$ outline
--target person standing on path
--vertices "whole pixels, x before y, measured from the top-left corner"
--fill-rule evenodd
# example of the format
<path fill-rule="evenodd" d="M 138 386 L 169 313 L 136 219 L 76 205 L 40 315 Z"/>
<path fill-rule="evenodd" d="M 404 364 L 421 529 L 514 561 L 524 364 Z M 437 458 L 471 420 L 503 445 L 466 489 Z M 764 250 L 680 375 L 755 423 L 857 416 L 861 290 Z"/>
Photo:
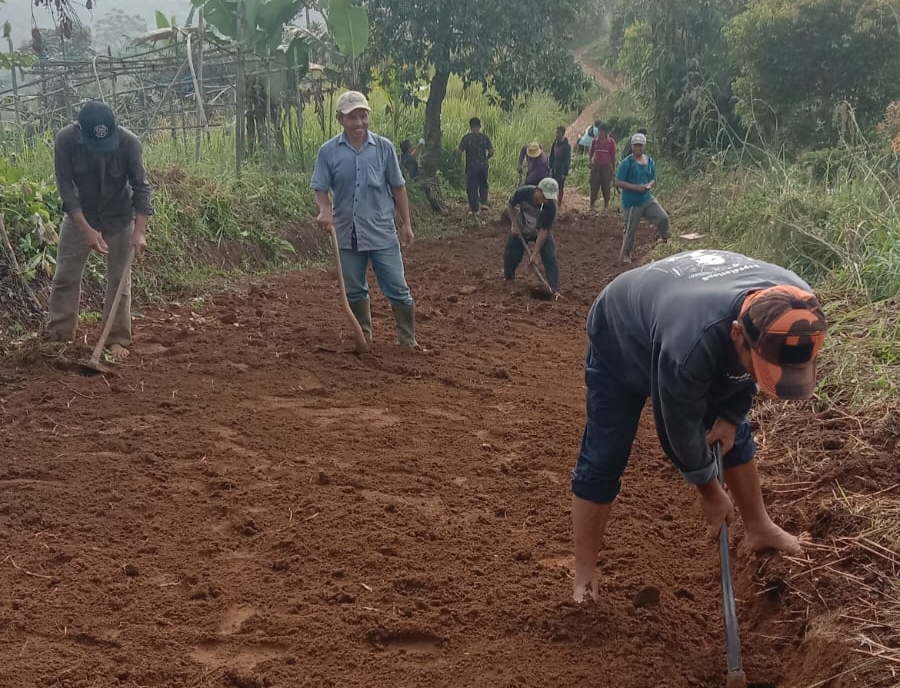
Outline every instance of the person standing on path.
<path fill-rule="evenodd" d="M 605 124 L 601 124 L 598 129 L 598 134 L 592 143 L 589 154 L 589 165 L 591 170 L 590 179 L 590 210 L 594 211 L 598 193 L 602 191 L 604 207 L 602 216 L 607 217 L 611 194 L 612 183 L 616 159 L 616 142 L 609 134 L 609 127 Z"/>
<path fill-rule="evenodd" d="M 536 185 L 543 179 L 551 176 L 548 156 L 544 151 L 542 146 L 538 142 L 534 141 L 521 147 L 518 160 L 517 171 L 521 180 L 523 169 L 523 164 L 527 159 L 527 169 L 525 173 L 524 185 Z"/>
<path fill-rule="evenodd" d="M 632 154 L 632 141 L 633 137 L 629 137 L 623 147 L 622 154 L 622 158 L 623 160 Z M 637 133 L 645 136 L 645 139 L 648 134 L 648 130 L 642 127 L 637 130 Z"/>
<path fill-rule="evenodd" d="M 482 206 L 488 207 L 489 175 L 489 160 L 495 152 L 490 138 L 481 131 L 481 120 L 474 116 L 469 122 L 470 131 L 462 138 L 456 154 L 458 161 L 465 152 L 466 159 L 465 166 L 466 187 L 468 201 L 472 215 L 476 217 Z"/>
<path fill-rule="evenodd" d="M 421 148 L 418 146 L 413 147 L 410 140 L 406 139 L 400 142 L 400 162 L 402 171 L 404 171 L 409 179 L 418 180 L 419 176 L 419 167 L 418 158 Z M 447 211 L 441 204 L 434 194 L 432 184 L 426 181 L 421 181 L 421 187 L 425 196 L 429 202 L 432 209 L 435 214 L 446 215 Z"/>
<path fill-rule="evenodd" d="M 775 399 L 807 399 L 816 385 L 816 356 L 825 338 L 826 322 L 821 306 L 807 284 L 787 269 L 732 252 L 700 250 L 680 254 L 622 273 L 606 287 L 592 305 L 587 322 L 589 344 L 586 357 L 587 415 L 579 456 L 571 480 L 575 559 L 574 600 L 598 599 L 596 562 L 613 502 L 617 496 L 646 399 L 651 398 L 657 434 L 664 451 L 688 483 L 696 487 L 710 537 L 717 538 L 722 524 L 733 516 L 733 503 L 719 483 L 711 445 L 721 444 L 725 482 L 742 516 L 746 542 L 752 551 L 775 550 L 795 555 L 802 553 L 800 541 L 776 525 L 765 510 L 755 458 L 756 447 L 747 417 L 758 388 Z"/>
<path fill-rule="evenodd" d="M 80 110 L 77 123 L 64 127 L 56 136 L 54 161 L 56 181 L 64 212 L 60 230 L 56 268 L 53 280 L 45 336 L 52 341 L 68 342 L 74 340 L 78 319 L 83 272 L 91 250 L 106 256 L 107 282 L 102 321 L 113 318 L 107 341 L 110 354 L 120 360 L 127 356 L 132 339 L 130 275 L 126 271 L 131 248 L 139 255 L 146 247 L 146 234 L 149 218 L 153 213 L 150 188 L 143 163 L 141 142 L 132 132 L 118 125 L 112 109 L 98 101 L 89 101 Z M 128 280 L 115 313 L 109 312 L 121 279 Z"/>
<path fill-rule="evenodd" d="M 578 150 L 579 154 L 587 154 L 589 151 L 594 138 L 597 136 L 601 121 L 597 120 L 594 124 L 588 126 L 578 142 Z"/>
<path fill-rule="evenodd" d="M 556 137 L 552 145 L 549 156 L 549 165 L 551 175 L 557 182 L 559 189 L 557 204 L 558 209 L 562 208 L 564 193 L 566 179 L 570 171 L 571 163 L 571 147 L 566 137 L 566 128 L 563 126 L 558 126 L 556 132 Z"/>
<path fill-rule="evenodd" d="M 337 233 L 347 297 L 351 308 L 367 339 L 371 341 L 372 327 L 369 293 L 366 272 L 370 261 L 382 293 L 390 300 L 400 346 L 416 347 L 414 302 L 405 278 L 401 247 L 409 248 L 414 242 L 407 191 L 392 141 L 369 131 L 370 105 L 361 92 L 347 91 L 337 101 L 337 119 L 344 131 L 323 144 L 318 152 L 311 183 L 318 209 L 317 224 L 324 231 Z M 401 225 L 398 231 L 395 221 L 396 213 L 400 216 Z"/>
<path fill-rule="evenodd" d="M 547 281 L 555 295 L 560 292 L 560 278 L 557 257 L 551 231 L 557 213 L 558 183 L 552 178 L 548 177 L 540 181 L 538 185 L 526 185 L 519 188 L 510 198 L 507 205 L 507 213 L 511 222 L 511 228 L 504 252 L 504 276 L 507 281 L 513 281 L 518 267 L 525 253 L 525 248 L 522 239 L 527 243 L 535 243 L 531 253 L 531 262 L 535 265 L 539 254 L 545 268 Z"/>
<path fill-rule="evenodd" d="M 648 221 L 656 227 L 657 234 L 664 243 L 670 238 L 669 218 L 665 211 L 654 198 L 651 192 L 656 182 L 656 170 L 654 160 L 645 154 L 646 138 L 644 134 L 635 134 L 631 139 L 632 153 L 620 163 L 616 177 L 616 187 L 622 190 L 622 205 L 624 213 L 625 232 L 620 257 L 621 261 L 628 264 L 632 262 L 632 254 L 634 247 L 636 234 L 641 218 L 646 217 Z"/>

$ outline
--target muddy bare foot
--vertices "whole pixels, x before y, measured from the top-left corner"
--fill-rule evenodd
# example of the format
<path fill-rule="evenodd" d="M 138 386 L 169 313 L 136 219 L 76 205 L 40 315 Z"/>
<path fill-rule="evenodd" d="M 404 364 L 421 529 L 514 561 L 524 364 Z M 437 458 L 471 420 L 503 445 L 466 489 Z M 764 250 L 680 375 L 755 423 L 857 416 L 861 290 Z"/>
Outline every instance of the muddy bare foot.
<path fill-rule="evenodd" d="M 576 572 L 575 581 L 573 588 L 573 600 L 579 604 L 590 601 L 596 602 L 599 601 L 599 597 L 597 579 L 595 573 L 593 576 L 587 577 L 580 575 Z"/>
<path fill-rule="evenodd" d="M 113 360 L 119 362 L 127 359 L 130 354 L 129 350 L 123 346 L 118 344 L 114 344 L 109 347 L 109 352 Z"/>
<path fill-rule="evenodd" d="M 745 523 L 746 542 L 752 551 L 759 552 L 770 550 L 775 550 L 791 555 L 798 556 L 803 553 L 802 543 L 801 539 L 788 533 L 770 521 L 769 523 L 759 527 L 751 527 Z"/>

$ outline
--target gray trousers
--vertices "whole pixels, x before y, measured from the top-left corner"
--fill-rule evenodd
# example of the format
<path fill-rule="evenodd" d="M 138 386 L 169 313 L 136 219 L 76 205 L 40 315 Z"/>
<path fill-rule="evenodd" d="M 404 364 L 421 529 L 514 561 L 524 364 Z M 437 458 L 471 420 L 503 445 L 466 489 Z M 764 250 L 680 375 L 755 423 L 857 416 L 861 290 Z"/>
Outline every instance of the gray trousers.
<path fill-rule="evenodd" d="M 82 277 L 91 250 L 85 241 L 82 233 L 69 216 L 65 215 L 60 229 L 56 269 L 53 279 L 49 307 L 49 318 L 46 330 L 48 338 L 58 341 L 74 341 L 78 320 Z M 103 235 L 109 250 L 107 257 L 107 283 L 104 301 L 103 322 L 110 316 L 109 309 L 124 273 L 131 245 L 133 222 L 121 229 Z M 109 345 L 116 344 L 127 347 L 131 344 L 131 286 L 129 282 L 122 294 L 107 341 Z"/>
<path fill-rule="evenodd" d="M 670 238 L 669 217 L 665 211 L 654 198 L 653 199 L 643 204 L 625 209 L 624 214 L 625 229 L 622 250 L 623 255 L 629 255 L 633 252 L 637 230 L 641 219 L 644 216 L 655 227 L 660 238 L 666 239 Z"/>

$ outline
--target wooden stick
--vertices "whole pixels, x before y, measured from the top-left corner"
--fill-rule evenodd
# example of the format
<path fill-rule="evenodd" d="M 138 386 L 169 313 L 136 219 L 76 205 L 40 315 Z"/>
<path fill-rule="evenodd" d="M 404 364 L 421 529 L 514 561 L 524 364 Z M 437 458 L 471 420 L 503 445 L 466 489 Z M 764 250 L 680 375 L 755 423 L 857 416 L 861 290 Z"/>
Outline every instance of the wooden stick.
<path fill-rule="evenodd" d="M 356 343 L 356 349 L 358 353 L 366 353 L 369 349 L 364 333 L 351 308 L 347 297 L 340 256 L 340 248 L 336 230 L 332 226 L 331 233 L 332 243 L 340 288 L 342 303 L 345 313 L 351 323 Z"/>
<path fill-rule="evenodd" d="M 39 313 L 44 309 L 42 305 L 28 283 L 20 268 L 14 251 L 5 228 L 5 216 L 0 212 L 0 238 L 2 238 L 4 247 L 8 255 L 10 263 L 21 285 L 28 296 L 35 311 Z"/>
<path fill-rule="evenodd" d="M 111 305 L 100 337 L 94 349 L 89 362 L 92 366 L 98 365 L 99 361 L 112 326 L 120 300 L 126 286 L 130 280 L 131 274 L 131 268 L 135 252 L 133 245 L 130 249 L 125 269 L 119 283 Z"/>

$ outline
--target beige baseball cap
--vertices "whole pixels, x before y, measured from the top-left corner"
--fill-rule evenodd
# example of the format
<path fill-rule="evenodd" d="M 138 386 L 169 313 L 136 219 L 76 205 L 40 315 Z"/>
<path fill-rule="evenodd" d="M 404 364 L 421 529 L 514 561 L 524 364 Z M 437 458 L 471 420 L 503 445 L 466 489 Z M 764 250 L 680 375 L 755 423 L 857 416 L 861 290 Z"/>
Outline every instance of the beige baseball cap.
<path fill-rule="evenodd" d="M 539 182 L 538 187 L 543 193 L 544 197 L 548 200 L 554 201 L 558 199 L 559 187 L 558 182 L 553 178 L 548 177 L 543 179 Z"/>
<path fill-rule="evenodd" d="M 365 95 L 357 91 L 347 91 L 338 98 L 337 107 L 337 111 L 342 114 L 348 114 L 353 111 L 359 109 L 364 109 L 371 112 L 369 104 Z"/>

